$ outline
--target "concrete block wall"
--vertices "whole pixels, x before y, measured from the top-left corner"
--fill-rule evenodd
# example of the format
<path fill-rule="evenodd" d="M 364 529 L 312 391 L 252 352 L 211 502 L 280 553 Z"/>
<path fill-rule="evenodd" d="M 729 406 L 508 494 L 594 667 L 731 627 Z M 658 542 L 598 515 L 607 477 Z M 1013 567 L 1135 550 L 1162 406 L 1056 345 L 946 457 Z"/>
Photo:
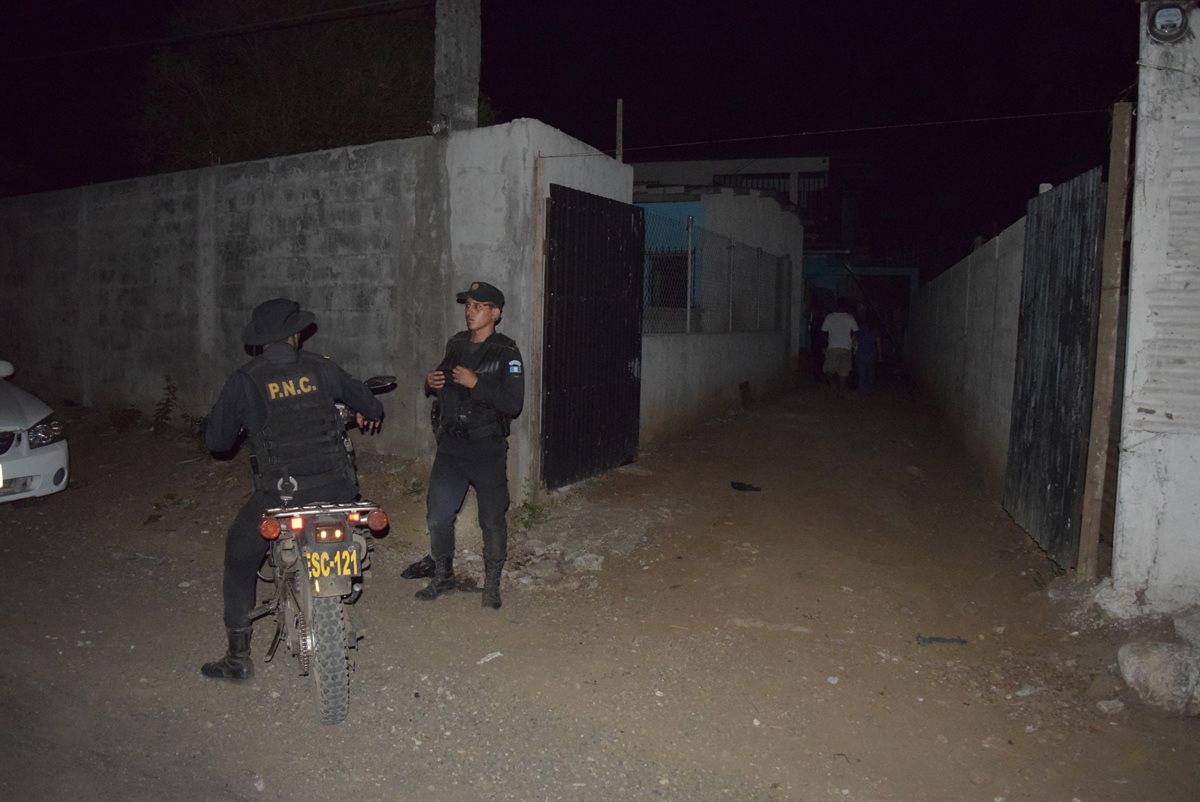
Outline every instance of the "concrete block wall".
<path fill-rule="evenodd" d="M 924 394 L 942 411 L 953 430 L 978 465 L 983 482 L 997 499 L 1002 498 L 1007 458 L 1016 353 L 1025 230 L 1024 217 L 963 260 L 918 290 L 910 331 L 909 350 L 911 368 Z"/>
<path fill-rule="evenodd" d="M 0 358 L 13 362 L 18 370 L 13 380 L 42 395 L 53 405 L 65 399 L 80 400 L 76 387 L 78 368 L 74 356 L 87 340 L 85 297 L 89 294 L 80 270 L 80 243 L 77 234 L 80 224 L 79 190 L 32 195 L 20 204 L 0 199 L 0 341 Z"/>
<path fill-rule="evenodd" d="M 420 276 L 437 275 L 448 256 L 437 190 L 444 181 L 421 186 L 417 169 L 437 158 L 432 140 L 418 139 L 149 177 L 0 202 L 5 257 L 0 272 L 6 285 L 30 257 L 38 264 L 16 295 L 23 315 L 4 347 L 15 351 L 22 378 L 47 392 L 51 399 L 70 398 L 84 404 L 152 407 L 162 394 L 167 374 L 178 387 L 180 412 L 205 414 L 225 377 L 246 358 L 240 334 L 255 303 L 280 295 L 292 297 L 317 314 L 318 330 L 305 347 L 332 355 L 352 373 L 386 372 L 395 362 L 400 323 L 420 326 L 424 304 L 414 283 Z M 50 343 L 41 342 L 39 321 L 56 320 L 58 331 Z M 67 288 L 66 314 L 57 314 L 59 286 Z"/>

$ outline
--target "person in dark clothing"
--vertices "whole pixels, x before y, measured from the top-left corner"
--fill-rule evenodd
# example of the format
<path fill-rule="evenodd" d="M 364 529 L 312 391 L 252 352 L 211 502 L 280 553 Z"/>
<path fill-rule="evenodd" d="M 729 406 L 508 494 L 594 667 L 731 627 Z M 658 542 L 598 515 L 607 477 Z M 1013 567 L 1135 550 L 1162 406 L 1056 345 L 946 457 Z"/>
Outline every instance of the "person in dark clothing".
<path fill-rule="evenodd" d="M 377 431 L 384 415 L 381 403 L 362 382 L 353 379 L 331 359 L 299 351 L 302 333 L 314 323 L 314 316 L 293 301 L 279 297 L 256 306 L 242 336 L 246 345 L 265 346 L 261 354 L 230 375 L 207 419 L 206 446 L 218 456 L 234 451 L 243 430 L 251 443 L 255 490 L 239 511 L 226 533 L 223 588 L 228 650 L 223 658 L 203 665 L 201 671 L 208 678 L 247 680 L 255 673 L 249 650 L 253 624 L 248 617 L 255 605 L 257 572 L 268 547 L 256 528 L 264 511 L 273 507 L 354 500 L 358 494 L 357 477 L 335 402 L 343 402 L 356 412 L 357 423 L 363 431 Z"/>
<path fill-rule="evenodd" d="M 481 605 L 495 609 L 501 608 L 500 584 L 502 569 L 507 556 L 507 526 L 505 517 L 510 501 L 507 476 L 507 439 L 510 421 L 522 411 L 524 390 L 524 363 L 515 341 L 495 331 L 505 303 L 503 293 L 491 284 L 476 281 L 456 296 L 458 303 L 464 304 L 467 329 L 450 337 L 441 363 L 425 376 L 425 394 L 437 396 L 432 417 L 438 446 L 428 485 L 427 517 L 434 568 L 433 580 L 414 595 L 420 600 L 432 600 L 455 587 L 453 560 L 455 549 L 455 521 L 470 485 L 475 487 L 484 546 L 485 580 Z"/>
<path fill-rule="evenodd" d="M 877 369 L 882 357 L 880 346 L 881 332 L 873 314 L 868 313 L 864 317 L 864 321 L 857 334 L 856 369 L 859 392 L 864 395 L 868 394 L 874 389 L 877 375 Z"/>
<path fill-rule="evenodd" d="M 812 380 L 819 383 L 824 381 L 822 367 L 826 336 L 821 327 L 825 317 L 824 308 L 815 304 L 809 312 L 808 331 L 809 369 Z"/>

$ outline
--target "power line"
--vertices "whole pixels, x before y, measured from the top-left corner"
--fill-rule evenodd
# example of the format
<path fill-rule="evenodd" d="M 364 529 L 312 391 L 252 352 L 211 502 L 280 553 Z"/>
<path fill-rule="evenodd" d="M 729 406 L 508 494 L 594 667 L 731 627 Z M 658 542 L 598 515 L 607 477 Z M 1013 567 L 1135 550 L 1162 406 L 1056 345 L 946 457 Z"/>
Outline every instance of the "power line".
<path fill-rule="evenodd" d="M 154 38 L 25 57 L 0 62 L 7 65 L 36 62 L 59 58 L 151 46 L 159 46 L 207 40 L 253 33 L 264 32 L 359 17 L 372 16 L 433 6 L 436 0 L 381 0 L 367 3 L 237 26 L 211 31 Z"/>
<path fill-rule="evenodd" d="M 755 142 L 825 135 L 884 131 L 979 123 L 1100 114 L 1108 114 L 1109 108 L 1097 109 L 996 116 L 917 122 L 793 132 L 789 133 L 689 141 L 657 145 L 625 147 L 624 152 L 668 149 L 706 145 Z M 610 155 L 616 151 L 601 151 L 546 155 L 541 159 Z"/>

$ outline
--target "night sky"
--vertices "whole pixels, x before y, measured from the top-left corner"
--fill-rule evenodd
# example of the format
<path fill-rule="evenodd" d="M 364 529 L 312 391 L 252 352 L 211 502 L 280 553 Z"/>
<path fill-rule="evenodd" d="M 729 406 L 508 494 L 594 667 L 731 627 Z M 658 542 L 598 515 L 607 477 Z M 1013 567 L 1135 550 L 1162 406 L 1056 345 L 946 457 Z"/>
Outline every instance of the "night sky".
<path fill-rule="evenodd" d="M 574 0 L 483 0 L 482 87 L 502 120 L 533 116 L 608 152 L 615 146 L 615 104 L 623 97 L 625 161 L 842 154 L 865 157 L 870 164 L 862 223 L 880 252 L 971 240 L 1017 220 L 1040 181 L 1058 183 L 1107 160 L 1110 105 L 1117 100 L 1135 100 L 1138 7 L 1134 0 L 1064 3 L 1029 0 L 982 3 L 936 0 L 920 3 L 774 1 L 735 3 Z M 137 115 L 137 82 L 151 46 L 94 49 L 163 37 L 173 2 L 140 0 L 7 0 L 0 11 L 3 152 L 0 159 L 9 187 L 57 188 L 124 177 L 136 173 L 131 122 Z M 1012 119 L 965 123 L 954 121 L 998 117 Z M 343 0 L 346 6 L 369 5 L 368 0 Z"/>
<path fill-rule="evenodd" d="M 882 251 L 969 244 L 976 234 L 988 236 L 1018 219 L 1040 182 L 1060 183 L 1096 165 L 1107 165 L 1110 107 L 1117 100 L 1134 100 L 1139 8 L 1133 0 L 1069 3 L 1028 0 L 983 3 L 937 0 L 920 3 L 828 2 L 685 3 L 681 2 L 484 2 L 483 87 L 506 115 L 537 117 L 606 151 L 615 147 L 615 99 L 623 97 L 625 161 L 844 154 L 867 158 L 871 180 L 863 199 L 863 226 Z M 955 124 L 950 121 L 994 117 L 1011 120 Z"/>

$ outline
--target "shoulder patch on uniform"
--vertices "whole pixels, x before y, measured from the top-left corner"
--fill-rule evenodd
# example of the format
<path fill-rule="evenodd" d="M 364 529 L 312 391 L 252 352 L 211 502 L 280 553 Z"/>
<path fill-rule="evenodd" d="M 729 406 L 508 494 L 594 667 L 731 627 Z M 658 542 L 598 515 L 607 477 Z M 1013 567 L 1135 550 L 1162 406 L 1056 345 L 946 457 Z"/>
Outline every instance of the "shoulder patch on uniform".
<path fill-rule="evenodd" d="M 508 373 L 518 375 L 522 373 L 522 366 L 520 360 L 515 359 L 508 361 Z"/>

